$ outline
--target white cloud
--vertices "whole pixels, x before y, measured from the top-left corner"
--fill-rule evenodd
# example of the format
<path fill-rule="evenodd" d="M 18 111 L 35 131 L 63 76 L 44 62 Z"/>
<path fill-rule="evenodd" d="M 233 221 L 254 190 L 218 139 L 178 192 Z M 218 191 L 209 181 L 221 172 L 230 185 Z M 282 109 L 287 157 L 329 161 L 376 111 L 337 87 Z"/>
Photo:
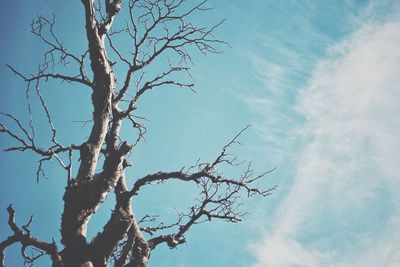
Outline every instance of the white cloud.
<path fill-rule="evenodd" d="M 365 25 L 330 50 L 330 56 L 319 64 L 298 100 L 298 111 L 304 115 L 306 121 L 301 133 L 306 143 L 298 157 L 295 181 L 285 201 L 279 206 L 273 229 L 258 243 L 250 246 L 258 260 L 257 267 L 316 266 L 400 266 L 400 257 L 397 250 L 400 246 L 400 177 L 398 169 L 400 159 L 400 22 L 393 19 L 384 23 Z"/>
<path fill-rule="evenodd" d="M 258 79 L 264 83 L 264 87 L 268 89 L 275 94 L 278 94 L 282 92 L 281 87 L 281 83 L 283 82 L 285 75 L 285 69 L 283 66 L 273 63 L 267 61 L 253 54 L 248 54 L 248 57 L 254 67 L 254 71 Z"/>
<path fill-rule="evenodd" d="M 264 239 L 262 243 L 251 247 L 254 253 L 257 257 L 259 261 L 253 267 L 276 266 L 285 267 L 300 266 L 304 266 L 317 267 L 321 265 L 317 264 L 325 257 L 321 253 L 316 250 L 309 250 L 305 247 L 295 240 L 287 237 L 283 235 L 274 235 Z M 264 248 L 268 248 L 269 249 L 268 253 L 265 253 Z"/>

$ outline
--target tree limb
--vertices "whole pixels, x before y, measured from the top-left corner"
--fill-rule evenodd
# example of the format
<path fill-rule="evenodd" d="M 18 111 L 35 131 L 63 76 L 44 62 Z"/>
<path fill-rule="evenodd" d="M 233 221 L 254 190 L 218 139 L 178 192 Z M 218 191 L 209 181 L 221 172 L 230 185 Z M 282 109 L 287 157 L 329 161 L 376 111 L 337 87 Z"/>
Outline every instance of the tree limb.
<path fill-rule="evenodd" d="M 31 75 L 31 77 L 28 77 L 24 75 L 8 64 L 6 64 L 6 67 L 10 69 L 14 74 L 20 77 L 26 82 L 28 83 L 42 79 L 46 81 L 51 78 L 54 79 L 58 79 L 64 81 L 75 82 L 83 84 L 90 87 L 92 90 L 93 88 L 93 83 L 86 78 L 83 78 L 78 75 L 79 76 L 69 76 L 61 74 L 55 73 L 45 73 L 41 71 L 36 75 Z"/>
<path fill-rule="evenodd" d="M 49 243 L 42 241 L 32 236 L 28 228 L 32 220 L 32 216 L 28 223 L 21 228 L 16 225 L 15 220 L 15 211 L 10 203 L 7 209 L 8 213 L 9 213 L 8 222 L 9 225 L 14 234 L 14 235 L 9 237 L 4 241 L 0 243 L 0 266 L 4 266 L 3 260 L 4 258 L 4 249 L 9 246 L 13 244 L 18 242 L 22 244 L 23 252 L 28 246 L 34 247 L 42 251 L 47 254 L 51 257 L 53 267 L 62 267 L 61 257 L 57 249 L 55 242 Z M 32 260 L 31 258 L 27 260 Z"/>

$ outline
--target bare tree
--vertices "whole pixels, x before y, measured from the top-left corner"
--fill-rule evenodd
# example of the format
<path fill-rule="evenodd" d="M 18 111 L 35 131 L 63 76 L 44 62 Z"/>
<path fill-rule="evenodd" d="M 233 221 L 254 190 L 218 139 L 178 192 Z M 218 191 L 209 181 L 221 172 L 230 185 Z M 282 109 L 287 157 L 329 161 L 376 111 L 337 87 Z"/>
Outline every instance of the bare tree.
<path fill-rule="evenodd" d="M 245 214 L 240 210 L 241 196 L 268 196 L 273 188 L 263 190 L 253 184 L 267 173 L 256 175 L 250 165 L 237 177 L 226 177 L 220 167 L 238 165 L 235 158 L 229 155 L 228 150 L 235 144 L 246 127 L 224 146 L 215 159 L 209 162 L 200 162 L 173 172 L 158 172 L 135 179 L 132 189 L 127 187 L 125 169 L 133 165 L 128 161 L 128 154 L 132 154 L 136 145 L 144 138 L 146 129 L 136 111 L 141 97 L 151 90 L 173 85 L 193 90 L 193 83 L 187 82 L 191 60 L 191 51 L 197 50 L 204 54 L 220 53 L 218 46 L 226 44 L 214 36 L 213 32 L 222 22 L 210 27 L 200 27 L 188 21 L 191 14 L 208 10 L 205 1 L 195 4 L 177 0 L 110 0 L 104 1 L 82 0 L 84 9 L 87 44 L 87 50 L 80 55 L 73 54 L 65 47 L 55 32 L 55 17 L 38 16 L 31 24 L 31 32 L 43 42 L 47 49 L 36 73 L 32 75 L 23 74 L 11 65 L 6 66 L 26 83 L 26 94 L 30 119 L 32 114 L 29 94 L 35 94 L 51 129 L 49 146 L 39 145 L 35 133 L 35 129 L 31 118 L 27 126 L 12 113 L 1 113 L 0 131 L 15 143 L 4 151 L 31 151 L 39 157 L 36 178 L 38 182 L 43 172 L 43 163 L 55 159 L 66 172 L 67 182 L 63 199 L 64 208 L 61 220 L 61 237 L 62 249 L 57 248 L 55 241 L 45 242 L 38 239 L 28 230 L 33 218 L 20 227 L 15 221 L 15 211 L 11 204 L 7 209 L 9 216 L 8 222 L 13 234 L 0 243 L 0 266 L 4 265 L 4 252 L 7 247 L 20 242 L 26 265 L 33 265 L 37 258 L 49 254 L 53 266 L 106 266 L 112 263 L 116 266 L 146 266 L 152 251 L 164 243 L 172 249 L 186 242 L 185 235 L 192 226 L 201 222 L 217 219 L 233 222 L 240 222 Z M 91 90 L 91 100 L 93 108 L 93 116 L 90 121 L 91 129 L 89 137 L 80 144 L 64 144 L 59 140 L 52 116 L 40 89 L 42 84 L 54 79 L 68 83 L 72 86 L 79 84 Z M 176 221 L 171 223 L 162 222 L 156 223 L 154 217 L 147 215 L 140 219 L 136 218 L 130 203 L 143 187 L 170 180 L 178 180 L 192 183 L 200 189 L 195 204 L 178 213 Z M 115 193 L 115 206 L 101 232 L 89 242 L 86 237 L 88 222 L 111 191 Z M 120 135 L 121 126 L 125 121 L 138 131 L 136 140 L 123 140 Z M 118 39 L 129 38 L 130 51 L 118 48 Z M 119 73 L 121 83 L 117 83 L 117 73 L 113 70 L 116 64 L 125 66 L 126 73 Z M 154 72 L 146 70 L 154 64 L 165 70 L 151 76 Z M 113 23 L 118 17 L 125 18 L 118 28 L 113 28 Z M 66 67 L 67 73 L 58 72 L 60 65 Z M 73 161 L 73 153 L 79 153 L 79 161 Z M 35 253 L 28 255 L 26 248 L 33 248 Z M 80 166 L 73 172 L 73 164 Z"/>

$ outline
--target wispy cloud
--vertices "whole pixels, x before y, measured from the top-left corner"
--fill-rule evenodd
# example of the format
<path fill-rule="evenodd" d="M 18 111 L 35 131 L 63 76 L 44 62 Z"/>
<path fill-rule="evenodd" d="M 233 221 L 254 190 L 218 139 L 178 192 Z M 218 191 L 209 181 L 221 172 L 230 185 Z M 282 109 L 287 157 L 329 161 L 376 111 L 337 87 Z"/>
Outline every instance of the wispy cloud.
<path fill-rule="evenodd" d="M 295 180 L 286 199 L 278 208 L 273 229 L 258 243 L 250 246 L 258 260 L 257 267 L 270 266 L 399 266 L 400 257 L 396 248 L 400 247 L 400 177 L 398 173 L 398 167 L 400 163 L 400 86 L 400 20 L 393 17 L 381 23 L 371 20 L 330 50 L 329 56 L 320 62 L 314 71 L 306 87 L 298 98 L 297 110 L 305 117 L 305 123 L 301 131 L 304 145 L 298 156 Z"/>
<path fill-rule="evenodd" d="M 310 4 L 312 3 L 283 3 L 275 1 L 269 1 L 267 5 L 265 1 L 254 1 L 253 8 L 256 16 L 261 18 L 253 22 L 252 29 L 256 29 L 252 36 L 254 40 L 252 46 L 243 47 L 240 52 L 241 56 L 249 63 L 249 68 L 252 74 L 252 80 L 238 96 L 239 100 L 244 100 L 255 114 L 253 125 L 265 142 L 269 156 L 274 159 L 279 166 L 288 152 L 296 137 L 291 130 L 298 125 L 300 118 L 294 108 L 299 86 L 304 86 L 306 79 L 310 74 L 313 65 L 318 57 L 333 40 L 327 32 L 322 32 L 315 20 L 321 20 L 321 18 L 315 18 L 315 6 L 321 7 L 321 3 Z M 331 15 L 339 11 L 334 9 Z"/>

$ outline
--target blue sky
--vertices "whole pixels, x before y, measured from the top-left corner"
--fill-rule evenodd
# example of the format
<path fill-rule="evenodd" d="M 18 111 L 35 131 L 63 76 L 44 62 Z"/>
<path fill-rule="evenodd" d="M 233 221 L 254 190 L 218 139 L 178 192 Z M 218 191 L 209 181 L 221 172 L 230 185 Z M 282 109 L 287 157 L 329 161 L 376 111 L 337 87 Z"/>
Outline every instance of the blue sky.
<path fill-rule="evenodd" d="M 192 17 L 196 23 L 206 25 L 227 17 L 226 22 L 217 30 L 217 36 L 231 44 L 222 54 L 206 57 L 194 52 L 192 71 L 197 93 L 170 88 L 152 92 L 140 102 L 139 113 L 149 119 L 147 141 L 139 145 L 132 158 L 135 167 L 128 172 L 131 183 L 135 178 L 160 170 L 177 170 L 198 160 L 212 160 L 224 144 L 239 130 L 247 124 L 253 125 L 240 141 L 244 144 L 233 151 L 244 160 L 251 160 L 255 168 L 262 171 L 278 167 L 261 185 L 267 187 L 278 185 L 278 190 L 270 198 L 245 200 L 245 207 L 250 213 L 243 223 L 231 225 L 220 222 L 197 225 L 187 237 L 188 243 L 174 250 L 163 247 L 153 253 L 149 266 L 241 266 L 263 267 L 326 266 L 399 266 L 400 256 L 397 250 L 400 246 L 400 178 L 396 167 L 399 163 L 400 100 L 400 3 L 396 1 L 316 1 L 221 1 L 210 1 L 215 10 Z M 10 233 L 6 221 L 6 206 L 12 202 L 16 209 L 18 222 L 23 223 L 34 213 L 32 232 L 40 238 L 48 240 L 58 235 L 65 175 L 55 164 L 47 165 L 48 179 L 42 179 L 38 185 L 34 178 L 36 159 L 29 154 L 0 153 L 0 235 L 2 239 Z M 41 58 L 42 45 L 28 33 L 30 21 L 37 14 L 57 14 L 56 29 L 64 43 L 71 51 L 80 52 L 84 47 L 83 11 L 79 0 L 73 3 L 38 0 L 28 1 L 0 2 L 1 22 L 0 66 L 9 63 L 27 73 L 33 72 Z M 60 141 L 79 143 L 87 136 L 88 127 L 81 129 L 81 124 L 72 121 L 90 119 L 89 92 L 84 88 L 51 82 L 42 88 L 59 131 Z M 182 183 L 169 183 L 146 189 L 133 204 L 139 215 L 148 212 L 161 215 L 167 220 L 174 220 L 175 208 L 184 209 L 197 190 Z M 27 123 L 24 84 L 3 67 L 0 71 L 1 86 L 0 111 L 13 112 Z M 100 228 L 112 207 L 111 196 L 91 221 L 89 235 L 94 235 Z M 49 132 L 36 100 L 32 99 L 34 110 L 34 121 L 45 145 Z M 9 250 L 6 259 L 10 266 L 20 266 L 18 247 Z M 5 147 L 10 141 L 1 136 L 0 144 Z M 123 134 L 134 139 L 134 133 L 126 129 Z M 238 170 L 226 170 L 232 175 Z"/>

